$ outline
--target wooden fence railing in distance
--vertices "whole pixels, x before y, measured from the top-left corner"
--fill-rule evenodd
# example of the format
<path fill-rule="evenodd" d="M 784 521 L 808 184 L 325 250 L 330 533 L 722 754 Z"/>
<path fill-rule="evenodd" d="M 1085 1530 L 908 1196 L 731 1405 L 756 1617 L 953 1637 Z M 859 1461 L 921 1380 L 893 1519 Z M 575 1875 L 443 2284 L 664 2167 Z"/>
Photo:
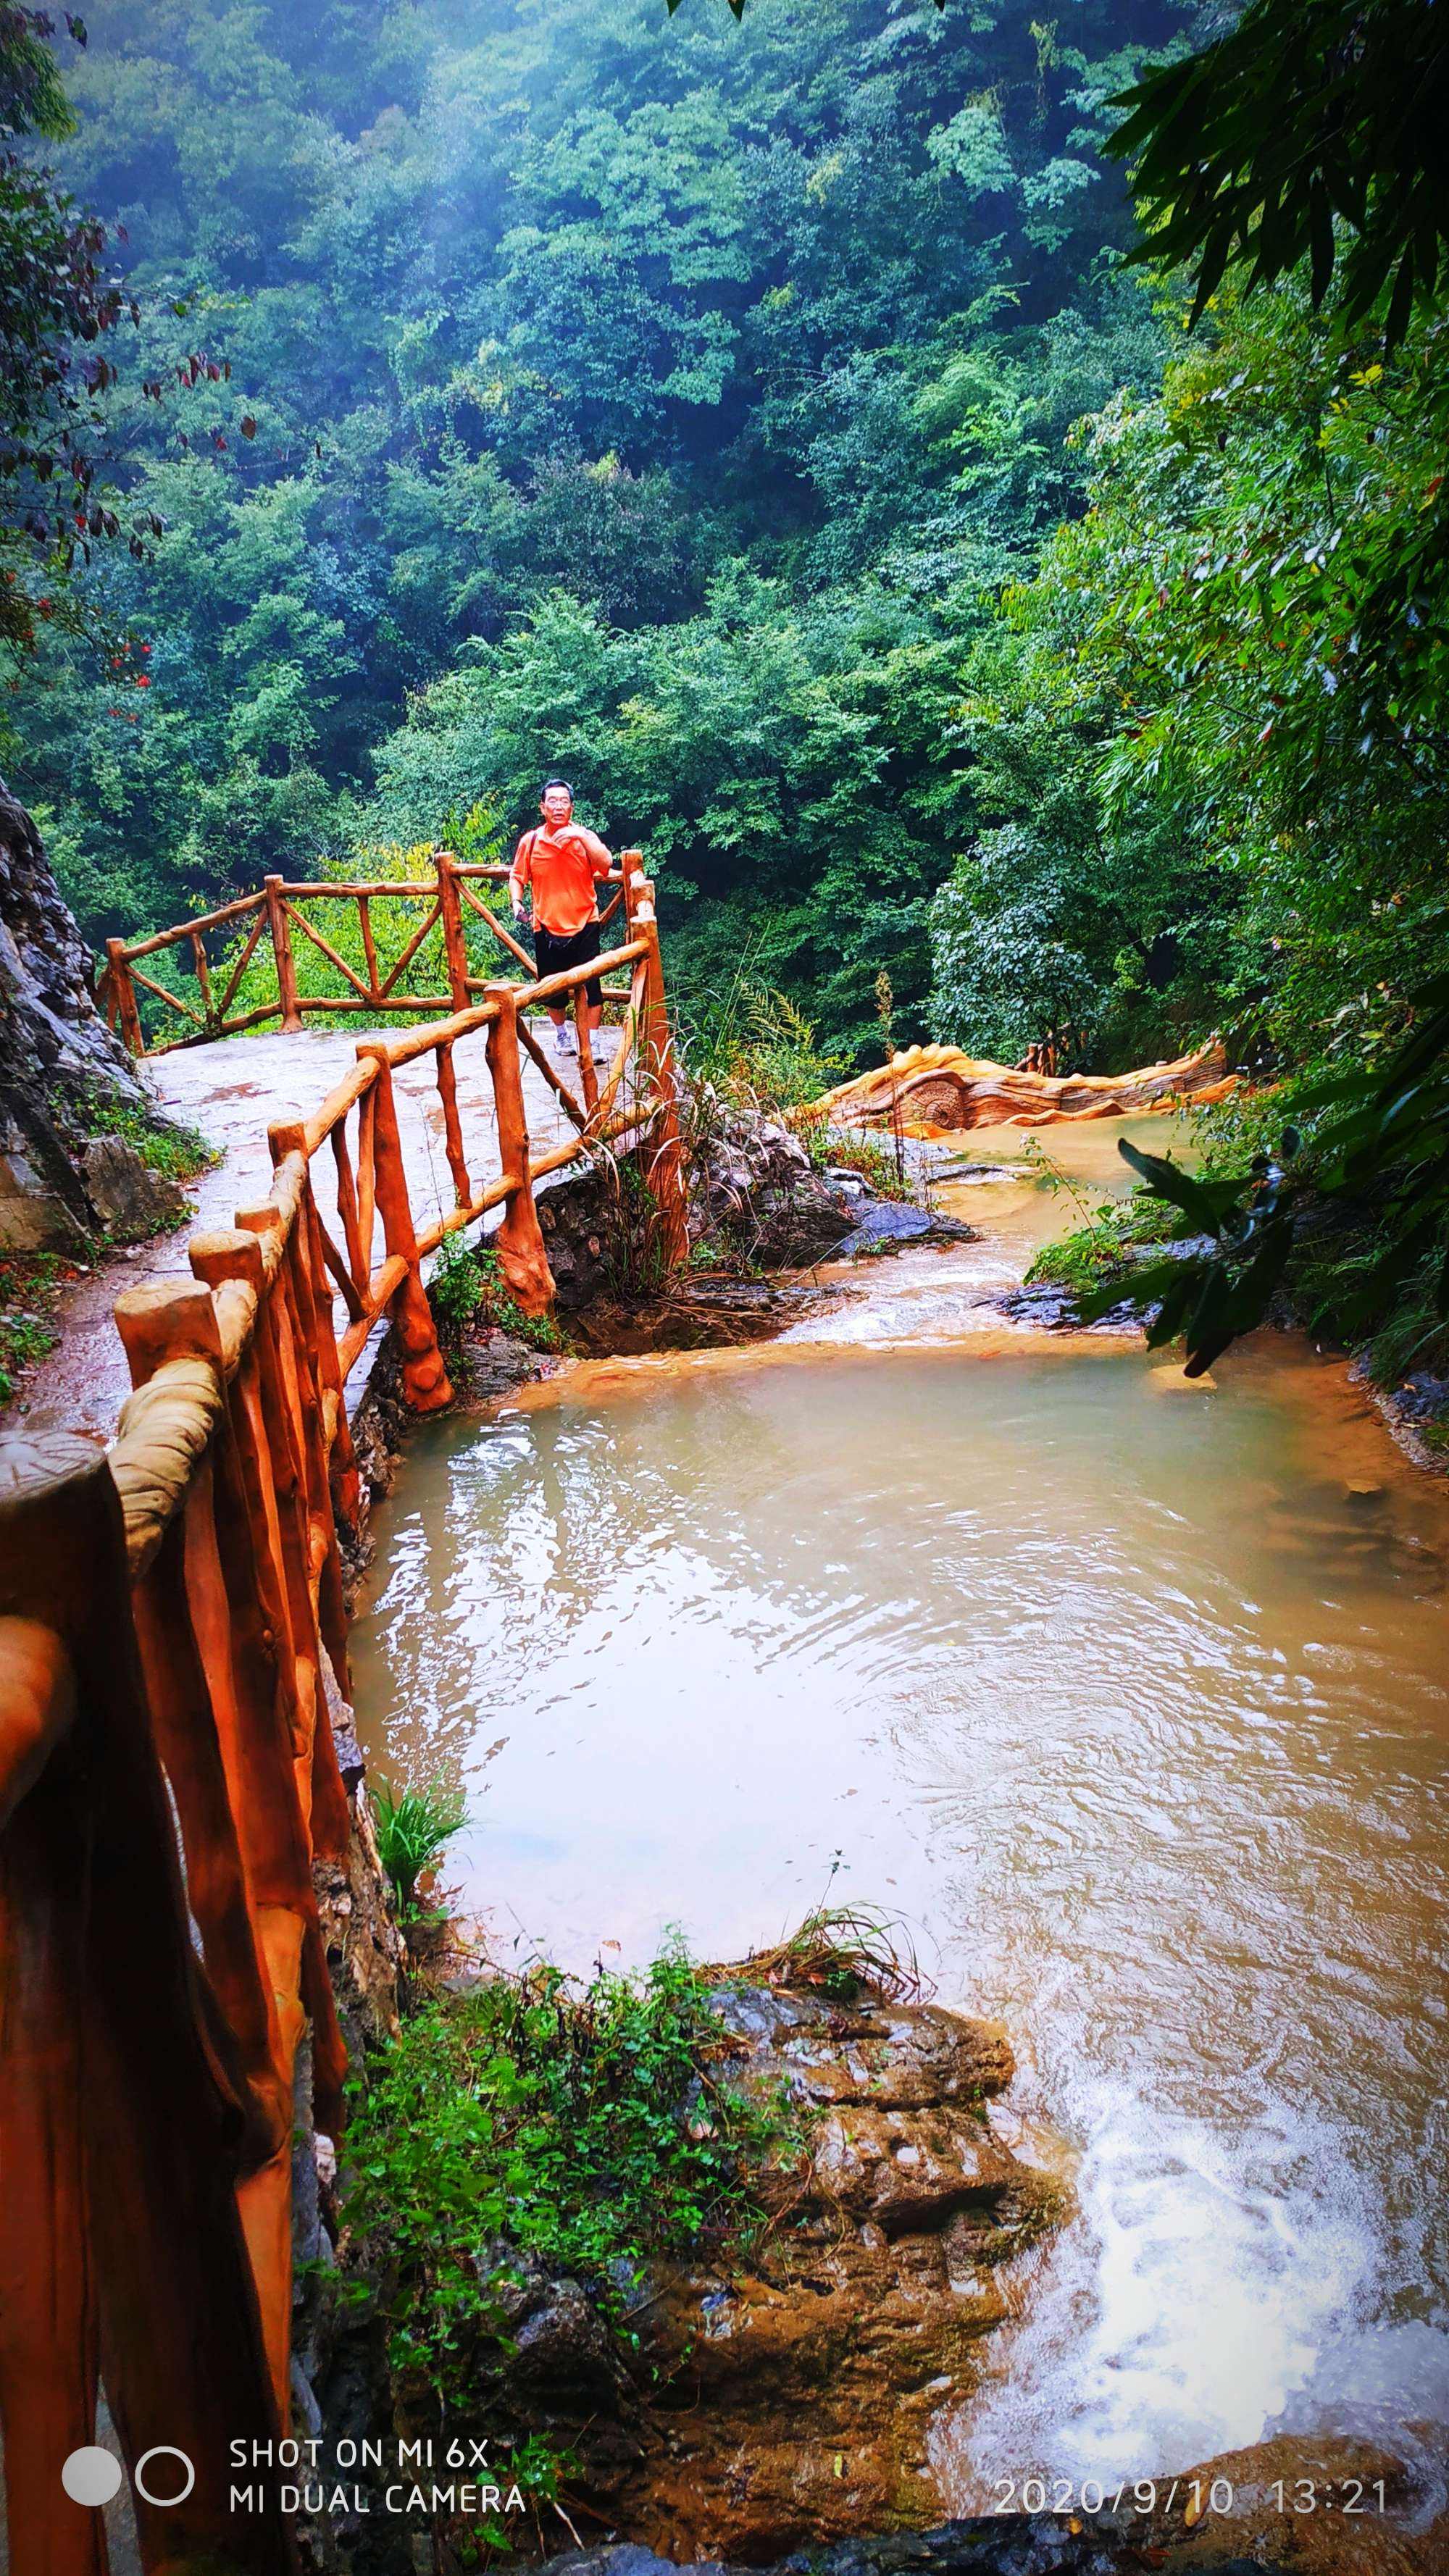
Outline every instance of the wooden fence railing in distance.
<path fill-rule="evenodd" d="M 476 891 L 481 884 L 505 884 L 509 870 L 498 864 L 464 863 L 444 848 L 433 853 L 433 879 L 291 882 L 270 874 L 262 890 L 137 941 L 109 940 L 98 993 L 110 1024 L 135 1056 L 160 1054 L 275 1023 L 286 1032 L 298 1031 L 311 1016 L 459 1011 L 489 983 L 470 966 L 466 925 L 478 920 L 491 942 L 534 980 L 536 969 L 524 946 Z M 409 906 L 416 915 L 390 964 L 380 959 L 374 906 Z M 304 991 L 297 959 L 308 951 L 329 965 L 341 989 Z M 158 980 L 142 961 L 174 957 L 194 982 L 195 997 Z M 348 906 L 355 908 L 359 968 L 327 933 Z M 262 1000 L 236 1008 L 257 957 L 271 961 L 271 983 Z M 608 880 L 614 889 L 599 917 L 607 924 L 627 899 L 623 864 Z M 419 958 L 435 973 L 439 990 L 406 990 L 403 980 Z M 147 998 L 160 1035 L 149 1037 L 143 1017 L 141 995 Z M 208 953 L 207 941 L 222 932 L 230 943 L 219 957 Z"/>
<path fill-rule="evenodd" d="M 619 1037 L 611 1066 L 589 1060 L 584 966 L 529 986 L 467 978 L 462 1008 L 405 1036 L 364 1039 L 353 1068 L 309 1119 L 272 1126 L 269 1196 L 189 1244 L 191 1277 L 127 1291 L 114 1310 L 134 1386 L 108 1454 L 76 1441 L 0 1449 L 0 2377 L 12 2576 L 105 2576 L 101 2517 L 65 2497 L 60 2465 L 93 2438 L 99 2376 L 131 2468 L 154 2448 L 185 2455 L 194 2485 L 174 2508 L 135 2507 L 144 2567 L 292 2576 L 292 2539 L 275 2511 L 231 2512 L 230 2444 L 275 2441 L 288 2418 L 294 2074 L 302 2033 L 310 2030 L 313 2110 L 320 2130 L 341 2133 L 345 2065 L 313 1887 L 313 1862 L 345 1853 L 351 1820 L 328 1719 L 331 1692 L 351 1696 L 338 1531 L 358 1506 L 345 1383 L 379 1324 L 393 1324 L 408 1402 L 422 1412 L 450 1400 L 422 1268 L 446 1236 L 497 1211 L 494 1239 L 511 1292 L 532 1313 L 554 1294 L 533 1194 L 538 1179 L 611 1148 L 636 1152 L 672 1259 L 685 1244 L 685 1181 L 653 890 L 629 852 L 621 886 L 627 937 L 605 960 Z M 432 1057 L 454 1206 L 422 1223 L 412 1203 L 393 1087 L 398 1068 Z M 501 1166 L 491 1178 L 462 1113 L 454 1058 L 469 1045 L 483 1051 Z M 526 1008 L 571 1001 L 580 1037 L 581 1091 L 567 1085 L 526 1027 Z M 530 1133 L 523 1060 L 539 1062 L 569 1132 L 539 1149 Z"/>

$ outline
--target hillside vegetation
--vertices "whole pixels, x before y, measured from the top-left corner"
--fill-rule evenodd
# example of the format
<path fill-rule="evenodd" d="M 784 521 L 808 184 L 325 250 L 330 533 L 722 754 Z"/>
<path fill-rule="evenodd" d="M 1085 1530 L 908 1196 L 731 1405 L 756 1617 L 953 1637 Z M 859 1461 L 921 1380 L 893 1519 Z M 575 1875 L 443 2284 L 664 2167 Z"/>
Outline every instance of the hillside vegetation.
<path fill-rule="evenodd" d="M 1379 1084 L 1340 1187 L 1350 1270 L 1385 1222 L 1423 1320 L 1394 1350 L 1440 1344 L 1449 1291 L 1437 1133 L 1449 819 L 1447 214 L 1439 144 L 1449 73 L 1432 16 L 1399 0 L 1083 1 L 1049 19 L 996 0 L 679 0 L 114 0 L 85 50 L 61 47 L 74 120 L 23 11 L 5 44 L 11 133 L 46 136 L 86 218 L 53 301 L 6 307 L 17 446 L 4 495 L 7 762 L 47 828 L 64 887 L 90 937 L 155 926 L 259 880 L 452 835 L 472 852 L 512 838 L 554 767 L 614 843 L 642 842 L 660 882 L 674 993 L 696 1024 L 774 992 L 839 1068 L 918 1036 L 1011 1058 L 1049 1036 L 1066 1064 L 1116 1069 L 1221 1031 L 1307 1135 L 1288 1200 L 1313 1195 L 1315 1127 L 1338 1079 Z M 57 379 L 36 365 L 63 326 L 106 347 L 68 381 L 96 396 L 106 456 L 38 448 Z M 41 188 L 31 207 L 44 274 L 71 217 Z M 1406 1155 L 1392 1066 L 1430 1065 Z M 1321 1306 L 1347 1330 L 1383 1321 L 1379 1286 Z M 1212 1288 L 1213 1314 L 1253 1315 L 1272 1264 L 1248 1294 Z"/>
<path fill-rule="evenodd" d="M 22 788 L 43 806 L 65 886 L 90 934 L 136 930 L 365 838 L 413 843 L 486 798 L 513 832 L 556 764 L 609 835 L 645 844 L 664 887 L 676 978 L 707 989 L 748 950 L 762 982 L 787 986 L 848 1054 L 875 1040 L 875 976 L 890 972 L 901 1035 L 925 1032 L 933 895 L 997 811 L 982 800 L 964 684 L 1004 583 L 1029 577 L 1054 527 L 1083 510 L 1092 460 L 1071 424 L 1117 399 L 1150 400 L 1169 333 L 1117 256 L 1133 237 L 1123 181 L 1098 148 L 1147 49 L 1186 41 L 1199 11 L 1090 0 L 1050 24 L 1020 0 L 755 0 L 740 25 L 720 0 L 459 1 L 111 0 L 66 71 L 79 127 L 63 157 L 75 193 L 127 234 L 119 255 L 142 300 L 142 329 L 112 334 L 117 482 L 166 526 L 147 563 L 110 549 L 90 582 L 122 636 L 104 652 L 54 637 L 12 701 Z M 174 370 L 199 349 L 231 378 L 179 388 Z M 1038 1033 L 1036 993 L 1020 999 L 1021 1042 Z"/>

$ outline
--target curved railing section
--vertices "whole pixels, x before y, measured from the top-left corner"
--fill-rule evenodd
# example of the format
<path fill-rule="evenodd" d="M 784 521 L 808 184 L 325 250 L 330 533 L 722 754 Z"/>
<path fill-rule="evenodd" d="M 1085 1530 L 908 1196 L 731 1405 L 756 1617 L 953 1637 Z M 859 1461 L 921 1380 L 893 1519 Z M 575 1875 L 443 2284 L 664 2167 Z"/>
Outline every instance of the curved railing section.
<path fill-rule="evenodd" d="M 102 2576 L 106 2549 L 99 2515 L 65 2497 L 60 2465 L 93 2438 L 99 2374 L 128 2464 L 158 2446 L 190 2462 L 190 2492 L 166 2510 L 135 2504 L 145 2568 L 205 2564 L 283 2576 L 295 2560 L 279 2514 L 230 2510 L 232 2444 L 276 2440 L 288 2417 L 294 2097 L 304 2033 L 316 2126 L 340 2134 L 346 2066 L 314 1888 L 314 1863 L 343 1860 L 352 1823 L 329 1711 L 351 1695 L 338 1526 L 355 1518 L 358 1490 L 345 1384 L 384 1318 L 395 1328 L 407 1400 L 426 1411 L 451 1393 L 423 1283 L 423 1264 L 445 1235 L 499 1211 L 493 1238 L 512 1294 L 534 1312 L 553 1294 L 533 1193 L 541 1177 L 609 1148 L 637 1151 L 669 1258 L 685 1248 L 685 1184 L 653 891 L 638 866 L 625 863 L 623 943 L 604 958 L 619 1049 L 602 1083 L 590 1056 L 581 967 L 532 986 L 498 983 L 430 1027 L 361 1042 L 355 1067 L 308 1119 L 270 1129 L 274 1181 L 264 1201 L 189 1243 L 190 1278 L 131 1289 L 114 1309 L 134 1384 L 109 1452 L 70 1437 L 0 1451 L 0 2389 L 14 2576 Z M 392 1084 L 398 1066 L 431 1055 L 455 1205 L 421 1224 L 412 1206 Z M 522 1014 L 561 995 L 575 1001 L 582 1088 L 574 1094 L 539 1050 Z M 485 1062 L 500 1169 L 491 1177 L 460 1108 L 455 1059 L 475 1046 Z M 524 1060 L 537 1062 L 572 1132 L 537 1152 L 529 1136 Z"/>
<path fill-rule="evenodd" d="M 506 884 L 509 871 L 501 865 L 461 862 L 447 849 L 437 849 L 432 879 L 290 881 L 269 874 L 261 890 L 134 942 L 110 939 L 97 992 L 109 1022 L 135 1056 L 156 1055 L 274 1023 L 292 1032 L 314 1015 L 460 1012 L 488 988 L 488 979 L 471 971 L 467 926 L 475 920 L 532 980 L 535 968 L 525 949 L 482 898 L 480 886 Z M 628 900 L 628 879 L 642 864 L 639 851 L 625 851 L 599 919 L 606 925 Z M 409 918 L 400 951 L 384 969 L 379 953 L 378 906 L 395 935 L 399 906 Z M 354 910 L 360 972 L 321 927 L 345 917 Z M 330 992 L 306 991 L 298 959 L 321 958 L 341 984 Z M 237 1009 L 260 959 L 271 963 L 274 983 L 261 1002 Z M 140 962 L 165 959 L 194 984 L 194 996 L 162 982 Z M 445 989 L 416 993 L 403 980 L 415 965 Z M 153 1026 L 149 1032 L 143 1020 L 143 994 Z M 226 941 L 219 954 L 210 946 L 221 933 Z"/>

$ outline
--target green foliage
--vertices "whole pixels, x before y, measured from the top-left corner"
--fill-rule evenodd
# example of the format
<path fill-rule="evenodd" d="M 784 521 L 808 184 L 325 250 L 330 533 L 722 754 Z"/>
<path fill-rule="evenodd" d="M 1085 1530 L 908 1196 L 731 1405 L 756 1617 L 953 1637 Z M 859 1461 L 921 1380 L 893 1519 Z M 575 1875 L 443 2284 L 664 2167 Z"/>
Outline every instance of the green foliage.
<path fill-rule="evenodd" d="M 71 573 L 90 558 L 92 541 L 121 533 L 110 495 L 97 484 L 98 398 L 114 377 L 114 363 L 97 346 L 133 306 L 109 264 L 113 250 L 104 225 L 75 205 L 37 153 L 68 138 L 75 126 L 51 43 L 56 26 L 47 12 L 9 0 L 0 18 L 0 404 L 0 646 L 29 653 L 45 623 L 77 623 Z M 68 16 L 68 33 L 79 46 L 87 41 L 83 21 Z M 133 551 L 142 554 L 141 536 L 132 531 Z"/>
<path fill-rule="evenodd" d="M 395 1790 L 380 1778 L 371 1789 L 371 1806 L 379 1853 L 404 1922 L 416 1918 L 418 1882 L 441 1856 L 449 1841 L 464 1828 L 467 1807 L 461 1794 L 427 1785 L 420 1789 Z"/>
<path fill-rule="evenodd" d="M 482 800 L 506 846 L 556 766 L 613 845 L 646 845 L 684 1020 L 706 1025 L 739 971 L 804 1014 L 821 1059 L 871 1060 L 882 975 L 900 1039 L 941 1035 L 1010 1060 L 1049 1037 L 1063 1062 L 1099 1067 L 1177 1052 L 1216 1027 L 1255 1070 L 1346 1072 L 1404 1035 L 1406 996 L 1449 961 L 1437 913 L 1448 821 L 1449 578 L 1441 45 L 1434 13 L 1404 0 L 1254 0 L 1231 25 L 1201 0 L 1085 0 L 1050 24 L 1016 0 L 944 9 L 860 0 L 658 10 L 657 0 L 524 0 L 377 13 L 268 0 L 117 0 L 72 70 L 73 133 L 46 53 L 20 50 L 11 133 L 49 135 L 78 202 L 117 227 L 142 320 L 105 366 L 117 514 L 146 535 L 80 569 L 76 618 L 8 625 L 10 765 L 42 813 L 65 887 L 91 936 L 157 927 L 283 871 L 341 868 L 359 843 L 431 844 Z M 804 1078 L 807 1050 L 755 1034 L 746 1047 L 779 1097 Z M 185 339 L 200 314 L 218 357 L 198 366 Z M 1141 242 L 1115 152 L 1155 230 Z M 309 989 L 340 980 L 299 942 Z M 1157 304 L 1123 259 L 1157 266 Z"/>
<path fill-rule="evenodd" d="M 696 993 L 686 1020 L 684 1050 L 691 1084 L 709 1086 L 728 1102 L 782 1115 L 811 1102 L 841 1077 L 842 1061 L 821 1052 L 814 1025 L 788 996 L 757 981 L 761 953 L 757 946 L 744 950 L 728 982 L 702 994 Z"/>
<path fill-rule="evenodd" d="M 1083 1222 L 1037 1253 L 1025 1275 L 1025 1285 L 1058 1285 L 1081 1297 L 1122 1279 L 1134 1268 L 1136 1251 L 1143 1245 L 1160 1242 L 1167 1231 L 1161 1203 L 1146 1191 L 1136 1191 L 1126 1200 L 1104 1200 L 1091 1207 L 1062 1175 L 1056 1177 L 1069 1191 Z"/>
<path fill-rule="evenodd" d="M 883 12 L 880 0 L 777 0 L 734 18 L 704 1 L 670 19 L 653 0 L 497 0 L 486 25 L 456 6 L 366 13 L 266 0 L 113 0 L 78 67 L 66 171 L 80 198 L 124 226 L 143 320 L 109 400 L 124 504 L 162 523 L 146 564 L 112 552 L 90 583 L 119 641 L 104 655 L 52 638 L 9 696 L 23 789 L 43 806 L 65 886 L 89 934 L 137 933 L 371 839 L 437 839 L 446 808 L 490 795 L 509 837 L 532 816 L 540 775 L 562 765 L 612 844 L 648 843 L 677 990 L 718 985 L 747 939 L 838 1050 L 870 1050 L 876 973 L 890 973 L 902 1036 L 925 1034 L 929 902 L 972 820 L 953 716 L 962 646 L 1082 487 L 1068 426 L 1124 382 L 1149 392 L 1161 355 L 1146 304 L 1112 269 L 1131 236 L 1123 189 L 1099 157 L 1111 93 L 1196 21 L 1196 0 L 1083 0 L 1053 35 L 1021 0 Z M 177 303 L 190 298 L 230 375 L 192 380 Z"/>
<path fill-rule="evenodd" d="M 7 1252 L 0 1256 L 0 1407 L 8 1404 L 16 1394 L 19 1381 L 54 1348 L 58 1337 L 53 1316 L 65 1283 L 77 1275 L 75 1267 L 57 1254 Z"/>
<path fill-rule="evenodd" d="M 458 1345 L 485 1302 L 486 1293 L 482 1269 L 473 1251 L 459 1232 L 443 1237 L 428 1287 L 436 1324 L 450 1346 Z"/>
<path fill-rule="evenodd" d="M 517 1980 L 494 1977 L 462 1997 L 424 2007 L 372 2068 L 349 2132 L 349 2226 L 386 2248 L 395 2288 L 390 2304 L 394 2366 L 480 2419 L 508 2351 L 499 2294 L 510 2275 L 509 2251 L 578 2277 L 625 2345 L 637 2340 L 628 2320 L 629 2291 L 652 2257 L 685 2255 L 707 2244 L 717 2255 L 745 2238 L 760 2217 L 743 2168 L 784 2135 L 784 2118 L 742 2098 L 710 2070 L 719 2039 L 701 1981 L 680 1947 L 671 1946 L 640 1980 L 602 1971 L 585 1987 L 544 1966 Z"/>
<path fill-rule="evenodd" d="M 937 1014 L 948 1035 L 982 1033 L 1003 1053 L 1057 1012 L 1077 1030 L 1090 1063 L 1189 1041 L 1218 1021 L 1244 1050 L 1301 1061 L 1376 1044 L 1444 940 L 1436 919 L 1449 790 L 1440 713 L 1449 665 L 1449 601 L 1428 594 L 1386 623 L 1385 601 L 1420 541 L 1449 426 L 1443 383 L 1444 320 L 1417 321 L 1393 361 L 1348 346 L 1291 282 L 1270 302 L 1220 303 L 1204 338 L 1168 367 L 1160 398 L 1115 400 L 1083 433 L 1093 471 L 1088 512 L 1049 541 L 1035 580 L 1007 593 L 1002 628 L 973 652 L 962 730 L 976 757 L 982 833 L 936 905 Z"/>
<path fill-rule="evenodd" d="M 1234 1340 L 1262 1322 L 1285 1281 L 1316 1324 L 1348 1342 L 1368 1340 L 1375 1372 L 1386 1381 L 1449 1356 L 1449 974 L 1440 974 L 1411 997 L 1409 1031 L 1372 1066 L 1317 1076 L 1294 1087 L 1293 1106 L 1312 1123 L 1307 1144 L 1297 1126 L 1283 1127 L 1276 1151 L 1258 1151 L 1249 1164 L 1196 1182 L 1168 1161 L 1120 1146 L 1156 1198 L 1178 1211 L 1171 1232 L 1180 1239 L 1206 1233 L 1212 1240 L 1208 1254 L 1139 1271 L 1130 1283 L 1133 1302 L 1158 1305 L 1147 1335 L 1153 1345 L 1183 1336 L 1188 1375 L 1199 1375 Z"/>
<path fill-rule="evenodd" d="M 1248 271 L 1248 285 L 1274 284 L 1293 269 L 1307 269 L 1316 306 L 1339 274 L 1346 318 L 1365 322 L 1392 278 L 1386 317 L 1389 343 L 1401 337 L 1415 299 L 1432 304 L 1449 247 L 1449 196 L 1444 183 L 1443 143 L 1449 120 L 1449 59 L 1439 22 L 1418 0 L 1254 0 L 1234 26 L 1198 54 L 1154 70 L 1120 102 L 1130 111 L 1107 148 L 1134 163 L 1133 188 L 1150 236 L 1137 256 L 1197 265 L 1195 314 L 1203 309 L 1230 266 Z"/>
<path fill-rule="evenodd" d="M 413 942 L 432 908 L 436 871 L 431 840 L 410 847 L 364 843 L 333 860 L 319 859 L 307 875 L 320 884 L 359 880 L 370 883 L 413 882 L 429 887 L 426 896 L 379 895 L 369 901 L 369 923 L 380 977 L 384 982 Z M 301 918 L 289 921 L 289 940 L 300 998 L 356 998 L 353 986 L 300 926 L 308 921 L 365 986 L 370 980 L 359 906 L 343 900 L 303 901 L 294 905 Z M 451 1006 L 441 922 L 428 930 L 391 988 L 396 996 L 434 997 L 444 1017 Z M 238 1014 L 277 1002 L 276 963 L 265 931 L 242 975 L 231 1009 Z M 471 912 L 464 926 L 471 971 L 495 973 L 504 954 Z M 223 988 L 252 924 L 244 919 L 221 970 Z M 385 1005 L 376 1016 L 384 1022 L 390 1016 Z"/>
<path fill-rule="evenodd" d="M 557 1352 L 566 1347 L 558 1325 L 548 1316 L 536 1317 L 523 1312 L 507 1289 L 498 1252 L 486 1239 L 469 1247 L 461 1231 L 443 1237 L 429 1283 L 429 1294 L 440 1333 L 451 1363 L 466 1364 L 468 1342 L 480 1326 L 502 1331 L 543 1352 Z"/>

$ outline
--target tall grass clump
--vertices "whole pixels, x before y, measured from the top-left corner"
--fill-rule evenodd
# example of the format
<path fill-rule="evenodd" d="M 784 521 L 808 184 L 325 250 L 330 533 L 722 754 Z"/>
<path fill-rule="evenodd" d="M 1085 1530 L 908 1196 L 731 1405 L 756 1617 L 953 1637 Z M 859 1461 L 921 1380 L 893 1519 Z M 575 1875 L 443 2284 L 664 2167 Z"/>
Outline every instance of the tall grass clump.
<path fill-rule="evenodd" d="M 418 1882 L 439 1860 L 447 1845 L 464 1828 L 467 1805 L 462 1793 L 431 1786 L 396 1790 L 381 1779 L 371 1789 L 372 1813 L 379 1853 L 404 1923 L 416 1919 Z"/>

